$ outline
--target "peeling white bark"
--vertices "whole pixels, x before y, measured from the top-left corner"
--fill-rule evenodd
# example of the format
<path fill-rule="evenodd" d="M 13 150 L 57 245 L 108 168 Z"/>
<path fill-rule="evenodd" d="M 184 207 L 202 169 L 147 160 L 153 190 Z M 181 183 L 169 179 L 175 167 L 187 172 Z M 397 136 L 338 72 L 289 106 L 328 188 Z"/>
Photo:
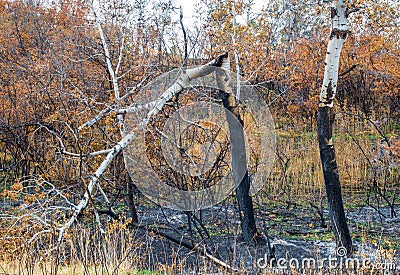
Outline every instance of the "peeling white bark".
<path fill-rule="evenodd" d="M 335 0 L 332 1 L 331 14 L 332 21 L 331 26 L 330 39 L 328 43 L 327 51 L 326 55 L 324 77 L 323 83 L 320 95 L 320 101 L 319 106 L 322 107 L 326 106 L 333 107 L 333 101 L 335 97 L 337 89 L 338 74 L 339 66 L 339 61 L 342 48 L 348 34 L 348 21 L 347 19 L 349 12 L 348 8 L 344 0 Z"/>

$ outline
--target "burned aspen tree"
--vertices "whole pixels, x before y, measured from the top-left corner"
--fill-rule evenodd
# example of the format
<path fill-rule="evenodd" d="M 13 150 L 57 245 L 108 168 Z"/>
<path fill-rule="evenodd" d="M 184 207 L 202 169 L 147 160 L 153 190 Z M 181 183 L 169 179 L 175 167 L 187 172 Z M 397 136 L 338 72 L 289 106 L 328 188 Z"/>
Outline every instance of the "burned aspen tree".
<path fill-rule="evenodd" d="M 323 83 L 320 95 L 317 122 L 319 148 L 327 196 L 331 223 L 334 234 L 337 247 L 345 247 L 348 255 L 354 251 L 345 215 L 343 204 L 341 188 L 338 170 L 332 136 L 332 131 L 334 120 L 333 100 L 334 100 L 337 88 L 339 61 L 342 48 L 345 41 L 348 35 L 348 19 L 349 9 L 347 3 L 342 0 L 332 1 L 331 14 L 331 28 L 329 40 L 327 48 L 324 75 Z"/>
<path fill-rule="evenodd" d="M 227 53 L 219 66 L 224 70 L 217 70 L 217 80 L 223 105 L 227 112 L 231 112 L 240 123 L 235 123 L 232 116 L 227 115 L 227 119 L 230 133 L 231 148 L 232 154 L 232 167 L 234 179 L 238 184 L 236 190 L 236 195 L 239 207 L 242 233 L 243 239 L 247 242 L 251 242 L 253 241 L 257 243 L 263 240 L 257 230 L 254 215 L 253 203 L 250 194 L 250 178 L 248 173 L 244 131 L 243 123 L 238 102 L 233 94 L 232 88 L 230 85 L 230 61 Z"/>

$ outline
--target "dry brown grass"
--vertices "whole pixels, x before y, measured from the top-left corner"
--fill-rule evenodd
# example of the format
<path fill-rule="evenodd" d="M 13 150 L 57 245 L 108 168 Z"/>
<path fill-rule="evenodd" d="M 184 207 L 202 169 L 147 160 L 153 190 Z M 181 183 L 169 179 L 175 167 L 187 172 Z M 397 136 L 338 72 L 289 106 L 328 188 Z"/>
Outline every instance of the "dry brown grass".
<path fill-rule="evenodd" d="M 345 198 L 357 197 L 362 193 L 366 194 L 373 177 L 374 172 L 378 173 L 378 186 L 393 191 L 399 192 L 398 180 L 399 176 L 399 168 L 391 167 L 379 158 L 382 137 L 375 127 L 369 122 L 357 116 L 339 114 L 335 123 L 334 136 L 334 141 L 341 182 Z M 285 121 L 285 125 L 277 125 L 278 144 L 276 161 L 272 176 L 266 185 L 269 195 L 282 198 L 282 192 L 285 199 L 294 201 L 305 200 L 315 201 L 321 199 L 325 195 L 323 177 L 319 155 L 318 142 L 315 127 L 312 131 L 304 125 L 293 125 L 294 121 Z M 391 126 L 387 126 L 388 129 L 383 129 L 384 133 L 390 136 L 392 131 Z"/>

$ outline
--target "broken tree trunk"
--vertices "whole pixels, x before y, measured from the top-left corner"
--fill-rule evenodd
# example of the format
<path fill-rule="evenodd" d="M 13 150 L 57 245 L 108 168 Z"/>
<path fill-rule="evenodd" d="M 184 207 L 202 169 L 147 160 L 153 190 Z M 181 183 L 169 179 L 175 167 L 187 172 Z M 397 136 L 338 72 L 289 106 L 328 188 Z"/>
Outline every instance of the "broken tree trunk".
<path fill-rule="evenodd" d="M 240 214 L 242 233 L 244 240 L 247 242 L 255 241 L 256 242 L 263 240 L 258 233 L 255 222 L 253 205 L 251 196 L 250 195 L 250 179 L 248 173 L 243 124 L 243 120 L 241 118 L 238 104 L 230 86 L 230 62 L 227 53 L 220 67 L 224 70 L 217 71 L 217 81 L 220 88 L 220 96 L 224 106 L 227 110 L 227 112 L 231 112 L 234 116 L 227 114 L 227 118 L 230 135 L 232 158 L 232 167 L 234 179 L 236 182 L 240 182 L 236 190 L 236 194 L 238 202 Z M 237 118 L 240 123 L 235 122 Z"/>
<path fill-rule="evenodd" d="M 338 170 L 332 136 L 332 128 L 334 121 L 333 101 L 336 93 L 338 77 L 339 60 L 341 51 L 348 34 L 348 30 L 347 19 L 349 12 L 347 5 L 343 0 L 332 1 L 331 14 L 331 20 L 332 18 L 330 37 L 328 44 L 325 64 L 324 79 L 321 91 L 320 96 L 317 120 L 318 130 L 318 138 L 320 154 L 328 202 L 330 217 L 337 247 L 345 247 L 349 256 L 354 251 L 346 219 L 343 204 Z"/>

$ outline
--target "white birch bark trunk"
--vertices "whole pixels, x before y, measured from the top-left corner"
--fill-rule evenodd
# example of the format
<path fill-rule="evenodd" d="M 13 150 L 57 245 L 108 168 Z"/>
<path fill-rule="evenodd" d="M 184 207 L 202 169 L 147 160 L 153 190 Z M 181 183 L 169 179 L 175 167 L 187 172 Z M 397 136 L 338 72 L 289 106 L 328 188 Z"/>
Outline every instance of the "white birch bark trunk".
<path fill-rule="evenodd" d="M 110 51 L 109 50 L 108 45 L 106 41 L 101 23 L 95 11 L 95 7 L 92 7 L 93 12 L 95 17 L 96 25 L 98 29 L 103 48 L 108 71 L 110 75 L 113 86 L 114 94 L 117 101 L 120 100 L 120 94 L 118 80 L 117 76 L 117 72 L 119 68 L 122 57 L 124 44 L 124 40 L 122 43 L 120 54 L 118 60 L 117 70 L 114 71 L 114 68 L 111 61 Z"/>
<path fill-rule="evenodd" d="M 333 101 L 335 97 L 337 89 L 339 62 L 341 51 L 348 34 L 348 8 L 346 4 L 343 0 L 332 0 L 331 15 L 331 21 L 332 19 L 331 27 L 330 38 L 328 43 L 325 64 L 325 71 L 324 76 L 323 83 L 320 95 L 320 101 L 319 106 L 322 107 L 326 106 L 333 107 Z"/>

